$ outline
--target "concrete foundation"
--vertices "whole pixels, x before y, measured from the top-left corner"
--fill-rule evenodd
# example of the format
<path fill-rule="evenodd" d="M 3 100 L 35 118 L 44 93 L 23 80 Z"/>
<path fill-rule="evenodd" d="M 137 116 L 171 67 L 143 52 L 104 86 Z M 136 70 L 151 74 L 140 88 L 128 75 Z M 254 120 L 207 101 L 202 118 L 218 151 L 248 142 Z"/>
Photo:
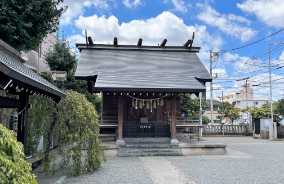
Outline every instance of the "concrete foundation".
<path fill-rule="evenodd" d="M 179 146 L 184 156 L 191 155 L 222 155 L 227 154 L 226 149 L 226 145 L 221 143 L 217 143 L 208 141 L 198 141 L 190 139 L 184 139 L 186 140 L 181 140 Z"/>
<path fill-rule="evenodd" d="M 123 156 L 125 150 L 132 153 L 133 156 L 169 156 L 170 153 L 172 157 L 173 156 L 182 156 L 180 155 L 176 155 L 181 153 L 183 156 L 198 155 L 222 155 L 227 154 L 226 148 L 225 144 L 208 141 L 198 141 L 194 139 L 187 139 L 189 138 L 179 140 L 179 144 L 171 144 L 170 137 L 169 139 L 161 138 L 138 138 L 130 139 L 132 138 L 127 138 L 124 145 L 117 145 L 115 141 L 103 142 L 100 144 L 104 147 L 106 156 L 118 156 L 119 152 L 119 148 L 121 153 Z M 176 149 L 180 149 L 179 153 L 177 153 Z M 165 154 L 160 153 L 162 150 Z"/>
<path fill-rule="evenodd" d="M 117 156 L 118 154 L 119 145 L 117 145 L 115 141 L 110 141 L 108 142 L 101 142 L 101 146 L 105 147 L 104 148 L 105 157 L 106 156 L 112 156 L 110 157 L 114 156 Z"/>

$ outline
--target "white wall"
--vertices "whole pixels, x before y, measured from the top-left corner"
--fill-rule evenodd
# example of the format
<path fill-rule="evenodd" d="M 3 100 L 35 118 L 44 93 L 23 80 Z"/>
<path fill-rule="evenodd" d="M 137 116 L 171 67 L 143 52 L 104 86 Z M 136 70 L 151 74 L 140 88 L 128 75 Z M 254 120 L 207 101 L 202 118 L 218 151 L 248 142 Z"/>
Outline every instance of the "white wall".
<path fill-rule="evenodd" d="M 53 45 L 57 42 L 58 42 L 57 38 L 52 34 L 48 34 L 44 39 L 42 43 L 41 44 L 40 58 L 38 62 L 38 55 L 37 51 L 32 50 L 26 53 L 24 52 L 20 53 L 22 54 L 22 57 L 26 57 L 28 59 L 27 62 L 23 63 L 26 65 L 30 68 L 39 68 L 39 72 L 50 71 L 50 69 L 45 60 L 44 59 L 44 54 L 50 50 L 53 50 Z M 29 67 L 30 66 L 32 67 Z"/>
<path fill-rule="evenodd" d="M 248 101 L 247 103 L 246 100 L 242 100 L 244 101 L 240 101 L 239 106 L 238 104 L 238 108 L 242 109 L 246 107 L 248 102 L 248 105 L 250 107 L 255 106 L 259 108 L 264 104 L 268 102 L 268 100 L 248 100 Z M 241 114 L 241 119 L 248 119 L 247 117 L 247 113 L 242 113 L 241 111 L 240 116 Z M 258 102 L 258 105 L 254 105 L 254 102 Z M 237 107 L 237 103 L 236 106 L 234 107 Z M 250 119 L 250 114 L 249 117 Z"/>

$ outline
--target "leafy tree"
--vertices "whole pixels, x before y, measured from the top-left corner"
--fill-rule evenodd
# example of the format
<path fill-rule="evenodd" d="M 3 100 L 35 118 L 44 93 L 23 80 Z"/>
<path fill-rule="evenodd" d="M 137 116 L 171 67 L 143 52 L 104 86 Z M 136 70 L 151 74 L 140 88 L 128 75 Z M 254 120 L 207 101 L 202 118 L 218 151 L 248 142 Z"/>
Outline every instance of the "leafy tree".
<path fill-rule="evenodd" d="M 51 77 L 51 74 L 44 72 L 43 71 L 42 76 L 59 88 L 62 89 L 66 89 L 76 91 L 85 95 L 88 100 L 94 105 L 98 113 L 100 114 L 101 110 L 101 98 L 97 95 L 99 94 L 92 94 L 88 92 L 87 81 L 82 81 L 76 80 L 74 75 L 77 64 L 77 52 L 73 49 L 70 46 L 70 42 L 66 39 L 66 35 L 62 34 L 64 35 L 59 39 L 58 43 L 55 44 L 52 50 L 51 49 L 44 55 L 47 63 L 50 67 L 52 71 L 66 71 L 67 73 L 67 77 L 66 81 L 62 82 L 60 81 L 53 81 Z"/>
<path fill-rule="evenodd" d="M 263 104 L 261 108 L 260 107 L 258 112 L 257 110 L 257 114 L 256 117 L 263 118 L 271 118 L 271 107 L 270 103 L 266 103 L 264 104 Z M 281 121 L 281 118 L 279 116 L 277 106 L 278 108 L 278 104 L 279 103 L 275 102 L 273 104 L 273 121 L 279 123 L 277 122 Z"/>
<path fill-rule="evenodd" d="M 0 138 L 1 136 L 0 143 L 0 183 L 27 183 L 36 184 L 35 175 L 31 174 L 32 168 L 30 163 L 29 163 L 25 160 L 25 156 L 23 151 L 23 147 L 22 143 L 18 142 L 16 138 L 14 136 L 14 131 L 11 131 L 6 128 L 1 124 L 0 125 Z"/>
<path fill-rule="evenodd" d="M 254 128 L 254 118 L 256 118 L 258 113 L 259 113 L 260 109 L 258 107 L 254 106 L 250 107 L 246 106 L 244 109 L 240 109 L 242 110 L 240 111 L 244 113 L 249 112 L 250 116 L 251 114 L 252 120 L 252 125 Z"/>
<path fill-rule="evenodd" d="M 229 110 L 228 114 L 227 114 L 230 119 L 231 119 L 233 125 L 233 121 L 239 118 L 240 118 L 240 108 L 235 108 L 234 106 L 234 108 Z"/>
<path fill-rule="evenodd" d="M 223 102 L 223 110 L 224 108 L 223 113 L 225 118 L 227 118 L 231 119 L 230 115 L 229 114 L 230 111 L 234 109 L 234 106 L 228 102 Z M 218 113 L 221 114 L 222 114 L 222 102 L 221 104 L 220 102 L 219 107 Z"/>
<path fill-rule="evenodd" d="M 258 113 L 260 109 L 258 107 L 254 106 L 250 107 L 246 106 L 245 108 L 240 111 L 244 113 L 249 112 L 249 113 L 251 116 L 253 120 L 257 115 L 257 113 Z"/>
<path fill-rule="evenodd" d="M 284 98 L 278 100 L 277 108 L 279 115 L 283 116 L 284 118 Z"/>
<path fill-rule="evenodd" d="M 0 36 L 2 40 L 3 40 L 16 49 L 25 51 L 29 50 L 36 49 L 42 41 L 45 36 L 50 32 L 55 32 L 58 18 L 64 13 L 67 7 L 62 7 L 58 8 L 59 4 L 63 2 L 63 0 L 20 0 L 2 0 L 0 3 Z"/>
<path fill-rule="evenodd" d="M 192 104 L 192 100 L 190 95 L 188 94 L 181 94 L 180 98 L 181 100 L 181 113 L 185 115 L 186 116 L 188 116 L 188 114 L 191 108 Z"/>
<path fill-rule="evenodd" d="M 98 116 L 94 107 L 86 98 L 83 94 L 71 91 L 64 91 L 67 95 L 67 97 L 63 99 L 57 104 L 53 101 L 44 97 L 35 95 L 31 96 L 30 99 L 33 108 L 29 109 L 28 130 L 28 139 L 27 144 L 28 151 L 32 154 L 38 154 L 43 160 L 44 170 L 46 174 L 53 174 L 59 170 L 66 169 L 68 173 L 78 175 L 84 167 L 84 171 L 91 171 L 96 168 L 99 167 L 102 161 L 106 161 L 103 150 L 98 139 L 99 131 Z M 56 138 L 60 139 L 58 148 L 54 151 L 50 153 L 50 137 Z M 43 135 L 45 142 L 45 152 L 37 152 L 37 146 L 42 135 Z M 86 150 L 85 160 L 84 163 L 82 162 L 83 150 Z M 60 163 L 54 162 L 57 155 L 61 157 Z"/>
<path fill-rule="evenodd" d="M 63 31 L 63 34 L 61 38 L 59 39 L 57 43 L 55 43 L 51 51 L 51 49 L 50 48 L 48 52 L 44 54 L 45 59 L 49 66 L 52 71 L 66 71 L 68 74 L 71 73 L 76 65 L 77 61 L 76 56 L 77 58 L 77 52 L 73 50 L 70 46 L 70 42 L 66 40 L 66 34 L 65 36 Z"/>
<path fill-rule="evenodd" d="M 182 94 L 181 97 L 181 110 L 184 115 L 185 113 L 185 116 L 199 116 L 200 110 L 200 99 L 197 97 L 193 97 L 189 94 Z M 201 101 L 202 111 L 202 115 L 205 112 L 207 107 L 209 107 L 209 106 L 203 97 Z"/>

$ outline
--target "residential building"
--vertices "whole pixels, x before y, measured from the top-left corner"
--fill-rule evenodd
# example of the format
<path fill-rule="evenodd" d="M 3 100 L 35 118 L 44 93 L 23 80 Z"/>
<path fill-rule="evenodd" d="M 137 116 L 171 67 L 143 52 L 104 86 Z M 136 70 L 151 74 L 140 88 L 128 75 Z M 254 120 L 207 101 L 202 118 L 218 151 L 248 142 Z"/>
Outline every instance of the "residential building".
<path fill-rule="evenodd" d="M 241 87 L 240 91 L 239 92 L 235 92 L 226 94 L 223 95 L 223 100 L 224 102 L 236 99 L 241 99 L 246 100 L 246 95 L 248 100 L 254 99 L 253 98 L 253 88 L 250 88 L 250 83 L 249 85 L 248 83 L 246 88 L 246 84 L 242 84 Z M 220 102 L 221 100 L 222 102 L 222 96 L 218 96 Z"/>
<path fill-rule="evenodd" d="M 217 101 L 218 100 L 213 100 L 213 120 L 217 119 L 221 119 L 217 117 L 220 116 L 221 116 L 223 115 L 218 113 L 219 107 L 219 106 L 221 102 Z M 205 115 L 211 120 L 211 102 L 210 100 L 206 100 L 207 103 L 210 107 L 206 108 L 206 110 Z"/>
<path fill-rule="evenodd" d="M 38 50 L 33 50 L 26 52 L 21 51 L 21 56 L 26 62 L 24 63 L 27 67 L 36 72 L 41 72 L 50 71 L 50 69 L 44 58 L 44 54 L 50 50 L 48 49 L 52 50 L 53 49 L 53 45 L 58 42 L 58 31 L 56 32 L 47 34 L 47 35 L 37 49 Z M 56 26 L 59 31 L 59 24 Z"/>
<path fill-rule="evenodd" d="M 239 99 L 234 99 L 229 101 L 229 103 L 233 104 L 236 107 L 241 109 L 246 108 L 246 106 L 250 107 L 255 106 L 259 108 L 264 104 L 268 102 L 269 100 L 269 96 L 262 96 L 258 97 L 253 97 L 253 98 L 249 100 Z M 242 113 L 241 111 L 240 116 L 241 114 L 241 119 L 243 120 L 247 119 L 251 119 L 250 115 L 246 113 Z"/>
<path fill-rule="evenodd" d="M 253 88 L 250 88 L 250 84 L 242 84 L 239 92 L 235 92 L 226 94 L 223 95 L 223 100 L 224 102 L 228 102 L 234 105 L 234 107 L 236 107 L 242 109 L 246 107 L 246 106 L 253 107 L 251 106 L 261 107 L 261 106 L 269 101 L 269 97 L 267 96 L 254 97 L 253 94 Z M 241 120 L 251 119 L 250 115 L 246 113 L 242 113 L 241 111 L 240 116 L 241 114 Z M 222 96 L 218 96 L 220 103 L 222 100 Z M 247 96 L 247 100 L 246 98 Z"/>

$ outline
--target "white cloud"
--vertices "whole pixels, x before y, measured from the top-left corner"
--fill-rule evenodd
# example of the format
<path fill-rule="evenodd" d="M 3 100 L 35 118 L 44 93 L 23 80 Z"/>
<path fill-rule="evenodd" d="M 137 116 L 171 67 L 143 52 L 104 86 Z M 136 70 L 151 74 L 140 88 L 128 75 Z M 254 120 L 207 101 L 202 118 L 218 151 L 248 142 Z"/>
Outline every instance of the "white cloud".
<path fill-rule="evenodd" d="M 259 86 L 253 87 L 254 91 L 254 96 L 266 96 L 270 95 L 270 90 L 269 75 L 268 73 L 264 73 L 259 75 L 254 76 L 249 79 L 251 85 L 262 84 Z M 284 79 L 282 75 L 274 74 L 271 75 L 272 81 L 272 90 L 273 100 L 276 100 L 283 97 L 283 88 L 281 88 L 281 84 L 283 84 L 284 83 Z"/>
<path fill-rule="evenodd" d="M 112 43 L 114 37 L 118 37 L 118 44 L 128 44 L 132 45 L 136 44 L 139 38 L 143 38 L 143 45 L 157 45 L 161 43 L 163 39 L 168 39 L 167 45 L 176 46 L 182 46 L 185 41 L 192 38 L 192 33 L 195 32 L 194 46 L 201 46 L 202 48 L 199 55 L 201 59 L 204 58 L 208 59 L 209 56 L 208 51 L 213 48 L 218 49 L 223 43 L 222 38 L 218 35 L 213 37 L 206 31 L 206 26 L 192 25 L 185 25 L 182 19 L 169 12 L 165 11 L 156 17 L 143 20 L 133 20 L 129 22 L 118 23 L 118 19 L 112 15 L 107 18 L 104 16 L 99 17 L 95 15 L 88 17 L 80 16 L 75 22 L 76 27 L 82 31 L 83 36 L 85 27 L 88 31 L 88 36 L 92 36 L 94 43 Z"/>
<path fill-rule="evenodd" d="M 242 56 L 244 57 L 239 57 L 237 61 L 233 63 L 235 70 L 239 73 L 248 74 L 254 72 L 259 71 L 259 67 L 262 63 L 263 64 L 262 60 L 259 59 L 253 60 L 249 57 Z"/>
<path fill-rule="evenodd" d="M 72 45 L 78 43 L 86 43 L 86 38 L 79 34 L 75 34 L 77 35 L 73 35 L 69 37 L 68 36 L 68 41 L 72 41 L 71 42 Z"/>
<path fill-rule="evenodd" d="M 245 42 L 249 40 L 257 35 L 257 31 L 251 28 L 241 25 L 244 23 L 248 25 L 250 24 L 250 20 L 247 19 L 241 16 L 239 16 L 232 14 L 227 15 L 223 14 L 221 14 L 214 9 L 210 6 L 209 5 L 197 4 L 197 7 L 201 8 L 202 12 L 201 13 L 197 15 L 198 19 L 199 19 L 212 26 L 217 27 L 223 32 L 236 38 L 242 40 L 240 41 Z"/>
<path fill-rule="evenodd" d="M 174 10 L 177 11 L 183 12 L 183 13 L 187 12 L 187 9 L 185 5 L 184 6 L 184 1 L 180 0 L 172 0 L 172 2 L 175 8 Z"/>
<path fill-rule="evenodd" d="M 237 3 L 237 7 L 241 9 L 242 11 L 254 14 L 259 20 L 265 23 L 269 26 L 274 27 L 284 27 L 284 19 L 283 21 L 284 13 L 283 9 L 284 7 L 284 1 L 282 0 L 246 0 L 245 2 L 241 3 Z"/>
<path fill-rule="evenodd" d="M 123 0 L 123 4 L 127 7 L 132 9 L 133 8 L 137 7 L 138 5 L 142 5 L 141 4 L 140 0 L 133 0 L 132 4 L 130 1 L 131 0 Z"/>
<path fill-rule="evenodd" d="M 236 21 L 242 23 L 246 23 L 248 25 L 252 24 L 251 23 L 251 21 L 241 16 L 239 16 L 232 14 L 228 14 L 227 18 L 228 16 L 228 20 Z"/>
<path fill-rule="evenodd" d="M 102 9 L 108 9 L 110 8 L 107 2 L 110 1 L 114 1 L 112 0 L 84 0 L 80 1 L 76 0 L 65 0 L 64 2 L 59 5 L 62 6 L 68 6 L 68 7 L 67 11 L 63 14 L 60 20 L 60 24 L 63 25 L 67 25 L 72 24 L 73 19 L 83 14 L 84 11 L 83 8 L 86 7 L 94 6 L 95 8 Z"/>
<path fill-rule="evenodd" d="M 223 58 L 224 58 L 225 61 L 232 61 L 237 60 L 240 56 L 237 54 L 232 54 L 228 52 L 226 53 L 225 53 Z"/>
<path fill-rule="evenodd" d="M 284 50 L 279 58 L 280 60 L 284 60 Z"/>
<path fill-rule="evenodd" d="M 212 69 L 213 77 L 216 77 L 217 76 L 217 79 L 224 79 L 228 78 L 228 76 L 226 70 L 222 68 L 214 69 L 215 68 Z M 215 75 L 216 73 L 217 75 Z"/>

